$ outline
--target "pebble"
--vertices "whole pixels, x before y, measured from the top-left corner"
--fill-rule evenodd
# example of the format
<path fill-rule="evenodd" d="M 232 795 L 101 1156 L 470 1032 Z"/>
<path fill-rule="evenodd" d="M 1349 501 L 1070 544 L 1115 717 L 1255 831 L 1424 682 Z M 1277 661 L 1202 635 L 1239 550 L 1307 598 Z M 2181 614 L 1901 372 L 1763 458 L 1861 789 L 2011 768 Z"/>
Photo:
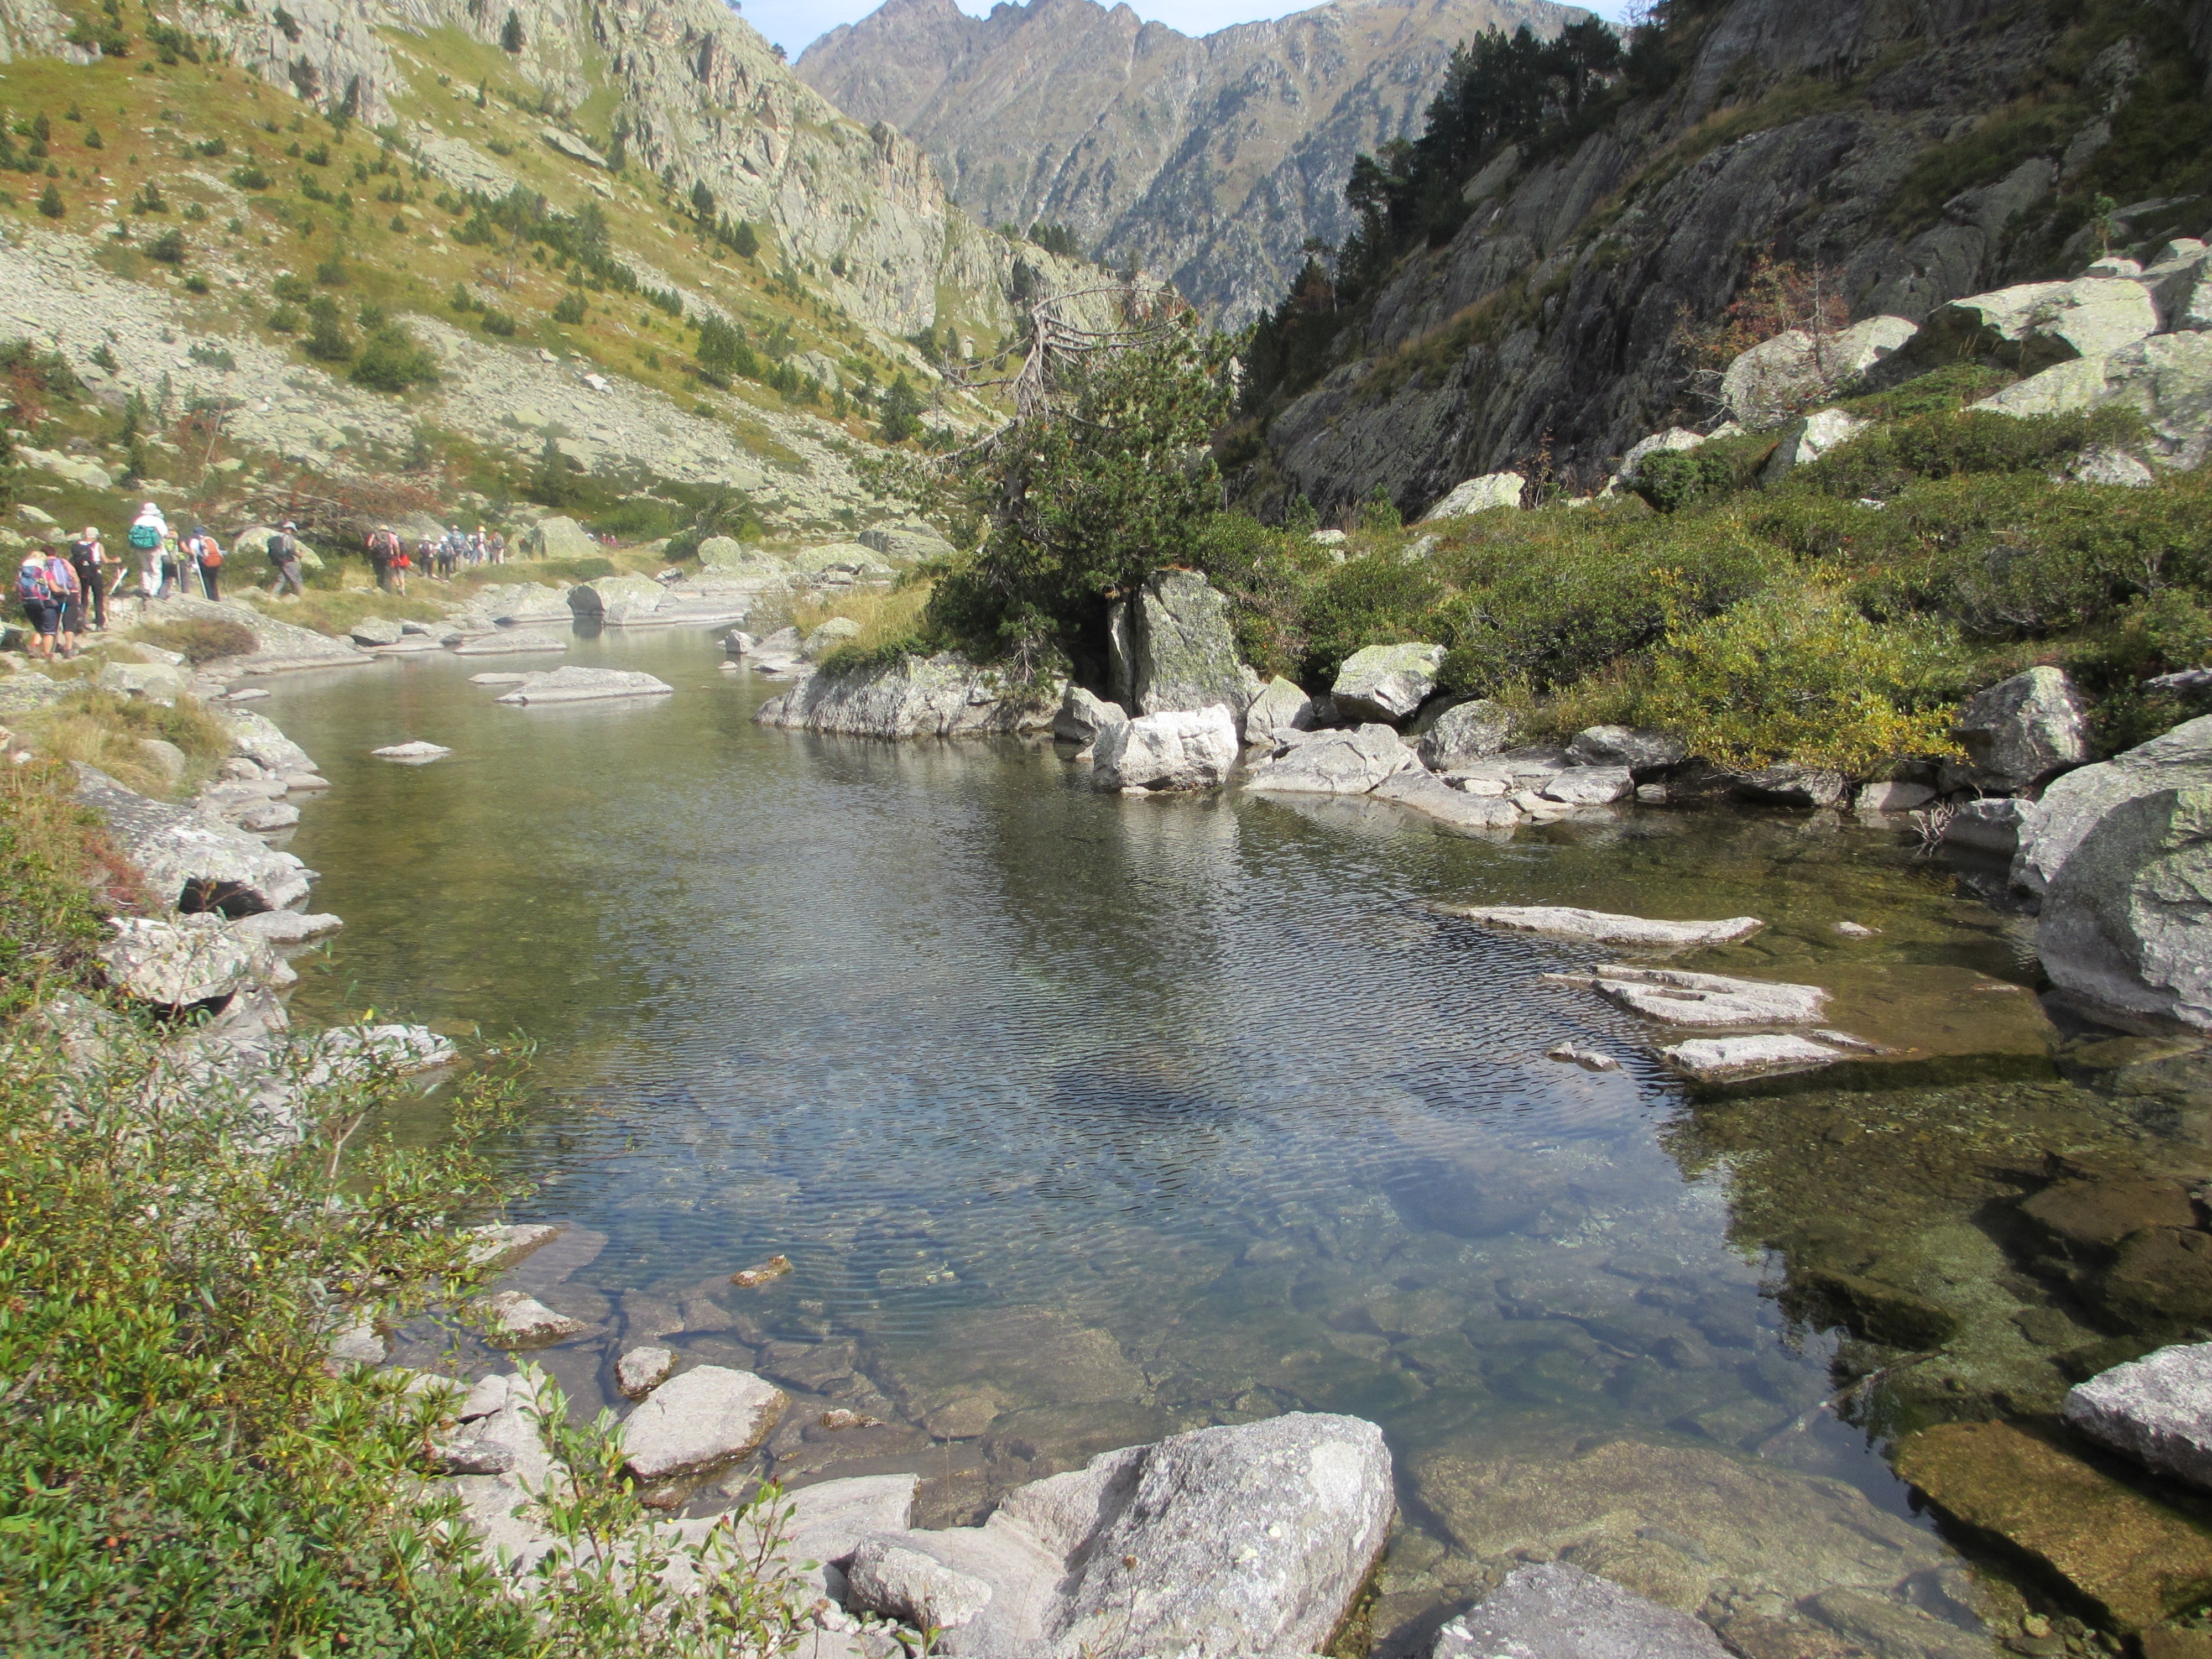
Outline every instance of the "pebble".
<path fill-rule="evenodd" d="M 757 1265 L 733 1274 L 730 1282 L 739 1287 L 754 1288 L 793 1272 L 793 1264 L 787 1256 L 778 1254 Z"/>

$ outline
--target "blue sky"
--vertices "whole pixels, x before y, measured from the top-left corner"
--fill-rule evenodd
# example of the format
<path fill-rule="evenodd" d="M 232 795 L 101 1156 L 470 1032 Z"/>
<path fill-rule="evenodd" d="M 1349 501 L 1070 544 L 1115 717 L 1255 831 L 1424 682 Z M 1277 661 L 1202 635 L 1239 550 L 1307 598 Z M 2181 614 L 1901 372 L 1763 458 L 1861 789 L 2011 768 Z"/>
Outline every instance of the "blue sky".
<path fill-rule="evenodd" d="M 744 0 L 738 9 L 769 40 L 783 46 L 794 60 L 816 37 L 839 24 L 854 21 L 874 9 L 879 0 Z M 1198 36 L 1238 22 L 1285 15 L 1316 3 L 1316 0 L 1132 0 L 1140 17 L 1162 21 L 1186 33 Z M 1617 16 L 1626 8 L 1622 0 L 1583 0 L 1604 15 Z M 978 15 L 988 11 L 993 0 L 957 0 L 963 9 Z"/>

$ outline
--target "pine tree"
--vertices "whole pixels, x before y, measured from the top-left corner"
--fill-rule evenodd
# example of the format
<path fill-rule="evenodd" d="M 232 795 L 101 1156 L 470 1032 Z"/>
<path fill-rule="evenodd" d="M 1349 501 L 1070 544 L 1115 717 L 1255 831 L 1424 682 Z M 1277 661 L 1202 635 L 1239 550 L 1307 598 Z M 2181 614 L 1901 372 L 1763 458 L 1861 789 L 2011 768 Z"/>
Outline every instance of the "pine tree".
<path fill-rule="evenodd" d="M 525 42 L 523 26 L 516 12 L 509 9 L 501 32 L 500 43 L 503 50 L 512 54 L 520 52 Z"/>
<path fill-rule="evenodd" d="M 65 204 L 57 185 L 50 181 L 39 201 L 39 210 L 46 217 L 58 219 L 64 215 Z"/>

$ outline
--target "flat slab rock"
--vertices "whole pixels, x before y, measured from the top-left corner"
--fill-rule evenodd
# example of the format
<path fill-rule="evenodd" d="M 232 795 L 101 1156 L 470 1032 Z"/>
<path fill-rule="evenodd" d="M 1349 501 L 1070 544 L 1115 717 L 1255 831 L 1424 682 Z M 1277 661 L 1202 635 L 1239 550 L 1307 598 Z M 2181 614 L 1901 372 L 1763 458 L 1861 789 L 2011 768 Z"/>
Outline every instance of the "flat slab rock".
<path fill-rule="evenodd" d="M 1820 1018 L 1829 994 L 1820 988 L 1807 985 L 1761 981 L 1677 970 L 1608 964 L 1595 969 L 1595 987 L 1600 994 L 1632 1012 L 1671 1025 L 1705 1028 L 1810 1023 Z"/>
<path fill-rule="evenodd" d="M 1699 1083 L 1719 1083 L 1817 1069 L 1851 1057 L 1849 1049 L 1793 1034 L 1762 1034 L 1721 1038 L 1693 1039 L 1661 1048 L 1661 1057 L 1671 1068 Z"/>
<path fill-rule="evenodd" d="M 1257 1423 L 1204 1429 L 1095 1457 L 1085 1468 L 1032 1483 L 1010 1492 L 982 1527 L 878 1534 L 860 1542 L 848 1569 L 848 1607 L 939 1626 L 939 1652 L 981 1659 L 1076 1659 L 1085 1652 L 1291 1654 L 1318 1651 L 1344 1616 L 1386 1540 L 1394 1504 L 1390 1456 L 1375 1425 L 1335 1414 L 1292 1413 Z"/>
<path fill-rule="evenodd" d="M 372 757 L 404 763 L 422 764 L 444 757 L 453 752 L 450 748 L 422 740 L 416 740 L 381 747 L 370 751 Z"/>
<path fill-rule="evenodd" d="M 153 800 L 131 791 L 95 769 L 80 765 L 76 799 L 100 813 L 120 848 L 145 877 L 150 890 L 166 902 L 188 910 L 221 909 L 233 915 L 287 908 L 306 898 L 312 874 L 295 855 L 271 848 L 252 836 L 197 811 Z"/>
<path fill-rule="evenodd" d="M 639 672 L 568 666 L 532 677 L 514 690 L 495 701 L 507 705 L 538 705 L 668 695 L 673 688 L 653 676 Z"/>
<path fill-rule="evenodd" d="M 1429 1653 L 1436 1659 L 1725 1659 L 1728 1650 L 1709 1626 L 1688 1614 L 1659 1605 L 1563 1561 L 1516 1568 L 1482 1603 L 1439 1629 Z"/>
<path fill-rule="evenodd" d="M 2002 1538 L 2097 1607 L 2122 1631 L 2136 1632 L 2203 1602 L 2212 1592 L 2212 1538 L 2179 1511 L 2155 1501 L 2049 1441 L 2002 1422 L 1944 1424 L 1910 1436 L 1900 1443 L 1894 1461 L 1898 1474 L 1958 1522 Z"/>
<path fill-rule="evenodd" d="M 1490 926 L 1602 943 L 1675 947 L 1730 943 L 1749 936 L 1765 925 L 1761 919 L 1742 916 L 1710 921 L 1668 921 L 1568 907 L 1532 906 L 1446 906 L 1444 910 Z"/>
<path fill-rule="evenodd" d="M 547 1307 L 523 1291 L 509 1291 L 494 1293 L 479 1299 L 477 1306 L 485 1316 L 492 1336 L 506 1346 L 535 1346 L 562 1340 L 586 1330 L 586 1324 Z"/>
<path fill-rule="evenodd" d="M 2060 1413 L 2069 1425 L 2154 1470 L 2212 1491 L 2212 1342 L 2168 1346 L 2142 1358 L 2112 1368 L 2071 1389 Z"/>
<path fill-rule="evenodd" d="M 659 1386 L 623 1421 L 626 1470 L 641 1482 L 656 1482 L 706 1470 L 739 1458 L 757 1448 L 772 1430 L 788 1397 L 755 1374 L 720 1366 L 701 1365 Z"/>
<path fill-rule="evenodd" d="M 505 631 L 477 636 L 453 648 L 456 656 L 473 657 L 566 652 L 571 642 L 568 637 L 540 631 Z"/>
<path fill-rule="evenodd" d="M 342 917 L 328 913 L 306 913 L 287 910 L 269 910 L 239 918 L 228 923 L 231 933 L 257 938 L 274 946 L 296 945 L 338 930 L 343 925 Z"/>

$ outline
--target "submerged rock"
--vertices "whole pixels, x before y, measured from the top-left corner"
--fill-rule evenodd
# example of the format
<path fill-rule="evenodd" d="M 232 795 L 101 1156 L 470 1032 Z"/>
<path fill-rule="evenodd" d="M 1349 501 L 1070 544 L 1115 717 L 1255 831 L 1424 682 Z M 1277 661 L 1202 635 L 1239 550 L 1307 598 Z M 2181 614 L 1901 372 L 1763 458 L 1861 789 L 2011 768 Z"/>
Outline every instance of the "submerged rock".
<path fill-rule="evenodd" d="M 2060 1413 L 2069 1425 L 2152 1469 L 2212 1491 L 2212 1342 L 2166 1346 L 2142 1358 L 2116 1366 L 2071 1389 Z"/>
<path fill-rule="evenodd" d="M 1218 704 L 1201 710 L 1148 714 L 1101 731 L 1095 742 L 1092 778 L 1097 788 L 1128 791 L 1178 791 L 1218 787 L 1236 763 L 1240 747 L 1234 717 L 1229 707 Z"/>
<path fill-rule="evenodd" d="M 1827 992 L 1814 986 L 1754 981 L 1679 970 L 1609 964 L 1595 969 L 1595 989 L 1629 1011 L 1667 1024 L 1692 1027 L 1724 1027 L 1778 1024 L 1807 1024 L 1820 1018 Z"/>
<path fill-rule="evenodd" d="M 543 653 L 568 651 L 571 638 L 535 629 L 488 634 L 466 641 L 453 649 L 455 655 L 464 657 Z M 489 677 L 476 677 L 476 683 L 486 683 Z"/>
<path fill-rule="evenodd" d="M 1907 1437 L 1896 1453 L 1897 1473 L 1958 1522 L 2002 1539 L 2091 1602 L 2124 1632 L 2141 1630 L 2212 1596 L 2212 1538 L 2187 1519 L 2044 1439 L 2006 1423 L 1945 1424 Z"/>
<path fill-rule="evenodd" d="M 1686 1613 L 1662 1606 L 1562 1561 L 1516 1568 L 1481 1604 L 1439 1629 L 1430 1650 L 1431 1659 L 1726 1659 L 1729 1651 L 1708 1626 Z"/>
<path fill-rule="evenodd" d="M 1675 1070 L 1699 1083 L 1716 1084 L 1816 1069 L 1847 1059 L 1847 1051 L 1800 1036 L 1790 1034 L 1765 1034 L 1730 1037 L 1693 1039 L 1661 1048 L 1661 1058 Z"/>
<path fill-rule="evenodd" d="M 1539 933 L 1599 943 L 1675 947 L 1729 943 L 1746 938 L 1765 925 L 1760 919 L 1745 916 L 1711 921 L 1667 921 L 1568 907 L 1540 906 L 1445 906 L 1445 912 L 1510 930 Z"/>
<path fill-rule="evenodd" d="M 879 1534 L 860 1543 L 849 1568 L 850 1606 L 911 1620 L 928 1617 L 942 1626 L 937 1650 L 967 1659 L 1073 1659 L 1086 1651 L 1285 1654 L 1318 1651 L 1347 1612 L 1386 1540 L 1394 1504 L 1389 1455 L 1376 1425 L 1350 1418 L 1298 1413 L 1246 1425 L 1204 1429 L 1097 1456 L 1082 1469 L 1014 1489 L 981 1527 Z"/>
<path fill-rule="evenodd" d="M 1413 715 L 1433 692 L 1445 653 L 1443 647 L 1423 642 L 1367 647 L 1355 653 L 1342 664 L 1331 691 L 1342 717 L 1346 720 L 1395 722 Z"/>
<path fill-rule="evenodd" d="M 416 740 L 386 746 L 369 751 L 373 757 L 405 763 L 422 764 L 441 758 L 453 752 L 450 748 L 422 740 Z"/>

